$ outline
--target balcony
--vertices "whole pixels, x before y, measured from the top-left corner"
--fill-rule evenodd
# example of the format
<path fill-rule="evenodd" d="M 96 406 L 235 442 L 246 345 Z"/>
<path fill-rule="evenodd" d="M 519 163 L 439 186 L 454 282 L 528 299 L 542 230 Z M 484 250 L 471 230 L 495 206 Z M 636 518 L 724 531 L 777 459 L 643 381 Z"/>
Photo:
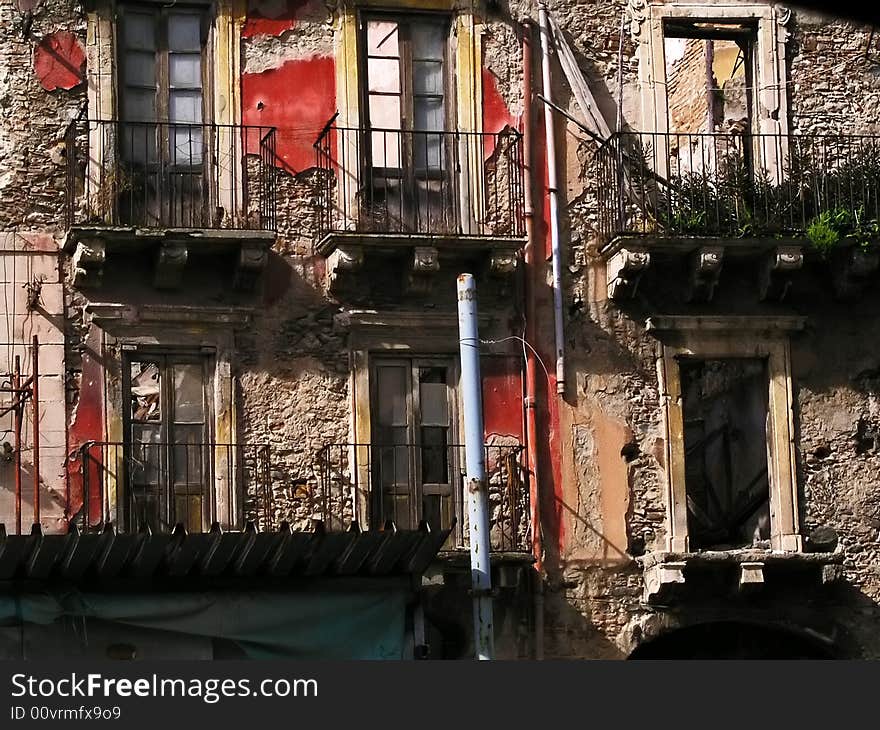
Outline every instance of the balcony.
<path fill-rule="evenodd" d="M 343 443 L 327 445 L 321 449 L 318 459 L 319 488 L 318 493 L 322 513 L 333 516 L 334 524 L 343 529 L 359 522 L 377 529 L 390 522 L 399 527 L 413 529 L 425 522 L 432 531 L 451 530 L 443 549 L 449 552 L 468 550 L 469 540 L 465 483 L 465 447 L 461 445 L 388 445 Z M 518 445 L 487 445 L 485 451 L 490 523 L 490 549 L 496 553 L 530 555 L 528 474 L 523 463 L 523 447 Z"/>
<path fill-rule="evenodd" d="M 77 287 L 101 286 L 105 257 L 115 252 L 156 251 L 155 285 L 160 288 L 180 287 L 184 266 L 192 256 L 231 251 L 235 259 L 235 284 L 247 287 L 265 263 L 276 225 L 275 128 L 235 125 L 156 122 L 73 121 L 66 131 L 66 186 L 65 219 L 68 232 L 65 248 L 74 255 Z"/>
<path fill-rule="evenodd" d="M 597 229 L 602 253 L 609 262 L 609 295 L 616 299 L 630 297 L 652 257 L 676 254 L 691 257 L 691 299 L 710 299 L 724 260 L 731 257 L 756 257 L 761 261 L 761 299 L 782 299 L 792 274 L 802 267 L 805 255 L 829 258 L 836 293 L 844 297 L 858 292 L 880 263 L 880 136 L 785 135 L 730 133 L 702 134 L 627 132 L 616 134 L 599 148 L 596 158 Z"/>
<path fill-rule="evenodd" d="M 319 198 L 320 215 L 316 252 L 328 258 L 328 275 L 331 286 L 340 278 L 363 267 L 365 256 L 407 258 L 410 282 L 423 283 L 448 259 L 479 259 L 491 272 L 506 275 L 514 269 L 525 234 L 523 180 L 522 136 L 511 128 L 498 133 L 427 131 L 342 127 L 330 120 L 315 143 L 317 165 L 322 174 Z"/>

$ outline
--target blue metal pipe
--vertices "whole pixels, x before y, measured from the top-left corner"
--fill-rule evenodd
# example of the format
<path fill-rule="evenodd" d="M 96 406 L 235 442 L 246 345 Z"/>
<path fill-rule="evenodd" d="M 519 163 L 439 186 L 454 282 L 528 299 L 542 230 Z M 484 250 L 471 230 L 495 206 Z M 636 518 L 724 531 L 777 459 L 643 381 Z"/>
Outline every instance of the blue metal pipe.
<path fill-rule="evenodd" d="M 468 508 L 474 625 L 474 638 L 476 658 L 480 660 L 494 659 L 494 640 L 491 580 L 488 506 L 480 368 L 480 341 L 478 336 L 476 287 L 473 275 L 465 273 L 459 275 L 457 281 L 461 371 L 461 389 L 465 429 L 466 486 Z"/>

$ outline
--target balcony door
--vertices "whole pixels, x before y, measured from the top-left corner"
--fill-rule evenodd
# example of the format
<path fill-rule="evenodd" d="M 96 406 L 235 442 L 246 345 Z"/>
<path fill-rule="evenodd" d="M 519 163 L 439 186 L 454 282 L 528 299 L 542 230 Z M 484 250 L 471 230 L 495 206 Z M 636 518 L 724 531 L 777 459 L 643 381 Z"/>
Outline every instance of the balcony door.
<path fill-rule="evenodd" d="M 361 225 L 369 229 L 402 233 L 451 233 L 457 230 L 452 160 L 456 158 L 453 135 L 447 132 L 450 110 L 448 86 L 447 40 L 449 36 L 449 17 L 426 13 L 412 16 L 367 15 L 363 20 L 365 134 L 363 142 L 365 172 L 360 209 Z"/>
<path fill-rule="evenodd" d="M 191 531 L 202 531 L 206 525 L 213 495 L 211 453 L 209 446 L 209 384 L 207 359 L 197 356 L 139 353 L 126 360 L 124 394 L 129 406 L 126 410 L 126 439 L 124 445 L 125 480 L 124 511 L 128 530 L 138 530 L 148 526 L 155 532 L 167 532 L 180 522 Z"/>
<path fill-rule="evenodd" d="M 120 7 L 119 58 L 119 102 L 122 121 L 118 133 L 119 159 L 115 182 L 119 223 L 152 227 L 211 227 L 213 195 L 205 173 L 213 128 L 204 125 L 208 67 L 205 56 L 209 23 L 206 12 L 197 6 L 126 3 Z"/>
<path fill-rule="evenodd" d="M 371 368 L 371 510 L 373 527 L 380 527 L 389 519 L 402 529 L 414 529 L 423 518 L 434 529 L 448 528 L 459 509 L 462 456 L 455 444 L 455 393 L 454 364 L 450 359 L 375 359 Z"/>

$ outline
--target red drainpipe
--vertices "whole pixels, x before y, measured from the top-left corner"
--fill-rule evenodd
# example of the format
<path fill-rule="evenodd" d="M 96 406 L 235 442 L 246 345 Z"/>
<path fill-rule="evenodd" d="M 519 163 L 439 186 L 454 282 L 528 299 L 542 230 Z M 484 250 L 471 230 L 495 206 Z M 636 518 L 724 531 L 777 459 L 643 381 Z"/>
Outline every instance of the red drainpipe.
<path fill-rule="evenodd" d="M 522 26 L 523 104 L 524 214 L 527 238 L 524 254 L 525 297 L 526 301 L 525 340 L 534 348 L 536 340 L 535 329 L 535 283 L 536 279 L 535 254 L 537 240 L 535 229 L 532 176 L 533 172 L 532 121 L 532 26 L 528 21 Z M 535 559 L 535 659 L 543 659 L 543 553 L 540 514 L 540 498 L 537 449 L 536 394 L 536 354 L 530 347 L 526 347 L 526 392 L 525 403 L 527 456 L 530 479 L 530 519 L 532 527 L 532 548 Z"/>

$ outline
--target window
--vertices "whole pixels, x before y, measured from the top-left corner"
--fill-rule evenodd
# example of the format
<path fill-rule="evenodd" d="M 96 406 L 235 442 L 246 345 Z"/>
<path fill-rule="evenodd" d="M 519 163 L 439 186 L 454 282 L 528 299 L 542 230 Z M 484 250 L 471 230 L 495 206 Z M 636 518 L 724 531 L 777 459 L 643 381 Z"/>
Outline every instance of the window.
<path fill-rule="evenodd" d="M 725 549 L 762 544 L 770 538 L 769 511 L 769 483 L 767 453 L 768 381 L 766 360 L 749 358 L 708 360 L 681 358 L 679 362 L 681 383 L 688 522 L 688 532 L 691 549 Z"/>
<path fill-rule="evenodd" d="M 126 497 L 128 529 L 135 530 L 148 526 L 155 531 L 167 531 L 182 522 L 190 531 L 201 531 L 211 506 L 211 466 L 208 372 L 208 360 L 196 355 L 143 355 L 138 353 L 127 360 L 125 367 L 126 379 L 124 397 L 129 406 L 126 410 L 125 462 L 128 466 L 126 477 L 128 490 Z"/>
<path fill-rule="evenodd" d="M 450 527 L 460 496 L 454 486 L 460 483 L 459 453 L 454 436 L 455 391 L 452 361 L 435 359 L 375 359 L 371 368 L 371 502 L 374 526 L 380 526 L 387 520 L 393 520 L 399 527 L 413 529 L 422 518 L 435 529 Z"/>
<path fill-rule="evenodd" d="M 658 372 L 666 431 L 667 508 L 668 512 L 666 549 L 672 552 L 754 546 L 783 551 L 800 551 L 802 546 L 799 525 L 790 351 L 787 332 L 803 329 L 802 317 L 715 317 L 659 316 L 648 318 L 647 329 L 662 341 Z"/>
<path fill-rule="evenodd" d="M 449 18 L 442 15 L 424 14 L 405 18 L 382 16 L 367 16 L 363 19 L 364 89 L 366 165 L 368 169 L 367 210 L 374 213 L 379 209 L 384 214 L 383 227 L 391 220 L 400 231 L 444 231 L 453 225 L 452 180 L 449 163 L 452 153 L 447 121 L 449 116 L 447 45 L 449 34 Z"/>
<path fill-rule="evenodd" d="M 209 65 L 205 60 L 208 20 L 204 10 L 173 5 L 127 5 L 121 6 L 118 39 L 120 113 L 122 124 L 119 142 L 124 178 L 119 185 L 124 222 L 139 225 L 201 226 L 209 208 L 203 165 L 211 129 L 203 124 L 207 100 L 204 92 Z"/>

